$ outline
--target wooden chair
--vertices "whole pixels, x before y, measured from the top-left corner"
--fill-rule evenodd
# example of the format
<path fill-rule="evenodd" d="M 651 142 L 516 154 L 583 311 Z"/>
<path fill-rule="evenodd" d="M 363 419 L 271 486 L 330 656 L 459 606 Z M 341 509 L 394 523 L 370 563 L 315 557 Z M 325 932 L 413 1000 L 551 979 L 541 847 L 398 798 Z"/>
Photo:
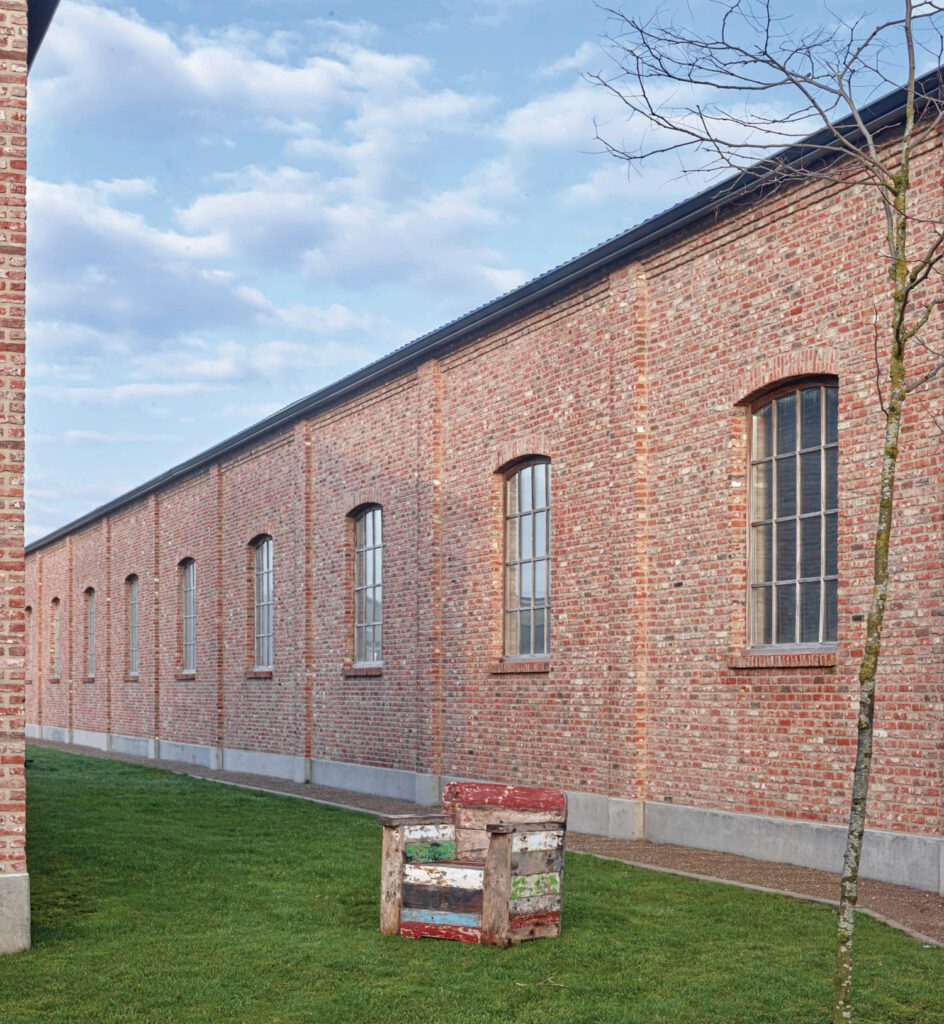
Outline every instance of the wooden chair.
<path fill-rule="evenodd" d="M 566 795 L 559 790 L 472 783 L 449 783 L 443 793 L 443 813 L 379 817 L 383 830 L 381 894 L 381 932 L 413 938 L 432 937 L 505 946 L 529 939 L 559 936 L 563 893 L 563 863 L 566 817 Z"/>

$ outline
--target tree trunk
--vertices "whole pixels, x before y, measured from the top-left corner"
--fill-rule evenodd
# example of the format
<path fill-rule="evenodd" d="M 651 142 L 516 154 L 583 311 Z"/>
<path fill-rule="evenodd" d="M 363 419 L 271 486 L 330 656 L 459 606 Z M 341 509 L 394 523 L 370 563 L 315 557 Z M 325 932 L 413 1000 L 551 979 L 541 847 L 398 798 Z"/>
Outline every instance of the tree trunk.
<path fill-rule="evenodd" d="M 848 1024 L 852 1019 L 853 933 L 857 895 L 858 874 L 864 830 L 873 746 L 873 726 L 876 678 L 889 582 L 888 562 L 894 500 L 894 491 L 903 403 L 905 396 L 903 346 L 898 328 L 890 366 L 891 395 L 887 412 L 878 520 L 875 538 L 873 588 L 867 623 L 866 643 L 859 674 L 859 702 L 857 744 L 850 816 L 841 885 L 835 973 L 835 996 L 832 1024 Z"/>

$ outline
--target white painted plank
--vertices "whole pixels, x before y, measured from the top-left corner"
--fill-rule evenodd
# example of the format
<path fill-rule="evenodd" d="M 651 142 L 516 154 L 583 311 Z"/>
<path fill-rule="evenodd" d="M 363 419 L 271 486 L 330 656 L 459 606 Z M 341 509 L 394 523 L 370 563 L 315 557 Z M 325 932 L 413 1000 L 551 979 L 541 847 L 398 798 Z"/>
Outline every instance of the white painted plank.
<path fill-rule="evenodd" d="M 557 911 L 561 910 L 561 898 L 559 894 L 549 894 L 511 900 L 509 906 L 511 917 L 544 912 Z"/>
<path fill-rule="evenodd" d="M 428 841 L 451 841 L 455 839 L 455 826 L 448 824 L 415 825 L 407 826 L 404 830 L 405 842 Z"/>
<path fill-rule="evenodd" d="M 484 868 L 446 865 L 422 864 L 405 864 L 403 880 L 408 883 L 444 886 L 467 889 L 481 889 L 483 885 Z"/>
<path fill-rule="evenodd" d="M 564 834 L 560 831 L 543 831 L 537 832 L 516 833 L 513 837 L 512 846 L 512 852 L 544 851 L 557 849 L 561 847 Z"/>

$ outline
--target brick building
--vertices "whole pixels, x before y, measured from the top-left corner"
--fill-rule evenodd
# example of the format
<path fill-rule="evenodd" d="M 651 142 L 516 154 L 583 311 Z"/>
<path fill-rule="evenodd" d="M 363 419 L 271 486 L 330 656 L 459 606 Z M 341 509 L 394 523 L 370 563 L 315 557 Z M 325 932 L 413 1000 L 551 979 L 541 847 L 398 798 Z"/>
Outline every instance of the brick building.
<path fill-rule="evenodd" d="M 886 292 L 880 213 L 861 190 L 815 181 L 769 195 L 747 184 L 709 190 L 305 399 L 28 547 L 28 733 L 51 739 L 434 802 L 445 780 L 464 778 L 556 785 L 569 790 L 572 827 L 821 866 L 840 864 L 855 739 L 856 674 L 869 592 L 882 416 L 875 394 L 872 309 Z M 879 688 L 877 753 L 863 873 L 936 891 L 944 888 L 944 477 L 940 387 L 914 394 L 907 410 L 890 603 Z M 915 164 L 914 203 L 940 217 L 944 182 L 940 127 L 925 136 Z M 896 123 L 904 98 L 898 93 L 867 110 L 872 125 Z"/>
<path fill-rule="evenodd" d="M 29 887 L 25 844 L 24 703 L 24 605 L 23 490 L 26 242 L 26 77 L 59 0 L 0 0 L 0 954 L 29 947 Z"/>

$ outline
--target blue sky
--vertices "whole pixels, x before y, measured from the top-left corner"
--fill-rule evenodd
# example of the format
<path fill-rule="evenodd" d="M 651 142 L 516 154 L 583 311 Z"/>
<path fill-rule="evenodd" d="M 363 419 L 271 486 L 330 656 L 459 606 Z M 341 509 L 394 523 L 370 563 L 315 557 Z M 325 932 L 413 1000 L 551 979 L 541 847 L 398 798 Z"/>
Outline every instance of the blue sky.
<path fill-rule="evenodd" d="M 27 537 L 32 540 L 302 396 L 705 187 L 662 162 L 633 177 L 594 140 L 594 120 L 616 141 L 627 133 L 617 102 L 581 77 L 609 67 L 599 43 L 607 18 L 590 0 L 232 0 L 147 0 L 134 6 L 108 0 L 63 0 L 30 78 Z M 823 5 L 806 0 L 790 5 L 797 18 L 823 19 Z M 701 18 L 709 0 L 692 0 L 690 17 Z M 856 4 L 835 0 L 833 11 L 856 10 Z"/>

